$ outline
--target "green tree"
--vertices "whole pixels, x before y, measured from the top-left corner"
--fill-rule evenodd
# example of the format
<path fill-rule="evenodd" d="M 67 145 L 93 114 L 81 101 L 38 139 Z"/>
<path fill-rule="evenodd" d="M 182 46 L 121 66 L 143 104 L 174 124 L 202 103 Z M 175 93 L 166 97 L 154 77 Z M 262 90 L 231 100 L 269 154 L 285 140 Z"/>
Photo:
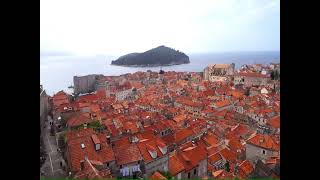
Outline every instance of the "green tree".
<path fill-rule="evenodd" d="M 230 165 L 228 161 L 227 161 L 225 165 L 225 170 L 228 172 L 230 172 Z"/>

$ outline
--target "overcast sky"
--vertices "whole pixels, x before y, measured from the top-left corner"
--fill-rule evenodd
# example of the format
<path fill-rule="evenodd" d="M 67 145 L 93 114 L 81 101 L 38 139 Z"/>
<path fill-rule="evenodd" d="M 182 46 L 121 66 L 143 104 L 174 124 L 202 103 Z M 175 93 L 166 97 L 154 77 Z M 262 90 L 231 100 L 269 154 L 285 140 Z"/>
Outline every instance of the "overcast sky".
<path fill-rule="evenodd" d="M 186 53 L 230 51 L 259 51 L 280 50 L 280 0 L 174 0 L 79 0 L 41 0 L 40 33 L 41 54 L 56 54 L 71 53 L 79 55 L 92 55 L 97 54 L 120 55 L 133 52 L 142 52 L 160 45 L 165 45 L 182 51 Z"/>

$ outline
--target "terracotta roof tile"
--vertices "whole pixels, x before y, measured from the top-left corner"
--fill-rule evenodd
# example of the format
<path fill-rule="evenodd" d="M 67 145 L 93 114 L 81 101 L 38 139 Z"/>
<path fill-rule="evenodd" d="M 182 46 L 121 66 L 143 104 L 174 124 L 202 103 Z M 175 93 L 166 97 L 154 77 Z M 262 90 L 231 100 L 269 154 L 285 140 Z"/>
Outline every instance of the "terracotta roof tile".
<path fill-rule="evenodd" d="M 245 72 L 243 72 L 235 74 L 235 76 L 241 76 L 250 77 L 265 78 L 269 78 L 267 77 L 269 76 L 258 73 L 250 72 L 243 73 Z"/>
<path fill-rule="evenodd" d="M 131 163 L 136 162 L 142 160 L 142 157 L 138 147 L 136 144 L 129 144 L 127 145 L 123 145 L 119 147 L 115 146 L 114 150 L 116 158 L 116 161 L 117 165 L 122 165 Z"/>
<path fill-rule="evenodd" d="M 149 179 L 154 180 L 160 180 L 158 179 L 162 180 L 166 180 L 167 178 L 162 175 L 162 174 L 157 171 L 153 173 L 149 178 Z"/>
<path fill-rule="evenodd" d="M 185 128 L 185 129 L 180 130 L 175 133 L 175 142 L 178 142 L 176 143 L 180 142 L 188 137 L 193 136 L 194 132 L 189 128 Z"/>
<path fill-rule="evenodd" d="M 262 148 L 271 150 L 275 151 L 279 151 L 280 147 L 281 146 L 277 143 L 275 141 L 272 137 L 268 135 L 256 134 L 256 135 L 252 137 L 247 140 L 247 144 L 251 144 Z"/>
<path fill-rule="evenodd" d="M 79 171 L 80 169 L 80 161 L 84 160 L 85 156 L 86 156 L 91 160 L 95 161 L 99 161 L 103 163 L 110 162 L 115 160 L 114 154 L 112 148 L 106 143 L 101 143 L 101 149 L 97 151 L 95 149 L 93 141 L 91 137 L 92 134 L 88 131 L 81 131 L 84 132 L 81 136 L 77 136 L 75 137 L 73 136 L 78 134 L 69 134 L 69 138 L 67 139 L 68 153 L 68 159 L 71 161 L 70 166 L 73 172 L 74 171 Z M 82 143 L 84 146 L 84 148 L 82 148 Z"/>
<path fill-rule="evenodd" d="M 87 114 L 78 114 L 71 117 L 71 118 L 67 120 L 67 123 L 68 127 L 73 127 L 81 125 L 85 123 L 89 123 L 94 121 L 96 121 L 92 119 L 89 117 L 85 115 Z"/>
<path fill-rule="evenodd" d="M 215 103 L 216 108 L 224 107 L 229 105 L 232 103 L 230 101 L 226 99 L 226 100 L 219 101 Z"/>
<path fill-rule="evenodd" d="M 240 162 L 239 168 L 239 172 L 238 176 L 241 178 L 248 178 L 248 174 L 249 175 L 254 171 L 254 167 L 253 166 L 250 162 L 251 161 L 245 160 L 241 163 Z"/>
<path fill-rule="evenodd" d="M 131 133 L 135 133 L 139 132 L 139 129 L 138 129 L 136 124 L 137 123 L 128 121 L 124 123 L 124 128 L 125 130 L 129 130 Z"/>
<path fill-rule="evenodd" d="M 169 171 L 170 175 L 174 176 L 181 172 L 185 170 L 183 163 L 180 161 L 176 154 L 173 154 L 173 155 L 169 157 Z"/>
<path fill-rule="evenodd" d="M 186 171 L 190 171 L 192 169 L 200 163 L 200 161 L 207 159 L 207 155 L 206 150 L 204 147 L 195 145 L 192 145 L 192 143 L 190 143 L 191 146 L 185 148 L 178 151 L 178 157 L 183 164 L 186 170 Z"/>
<path fill-rule="evenodd" d="M 187 117 L 186 114 L 181 114 L 176 116 L 172 119 L 177 123 L 179 123 L 185 121 Z"/>
<path fill-rule="evenodd" d="M 216 153 L 208 157 L 208 162 L 211 164 L 213 164 L 222 159 L 222 156 L 218 153 Z"/>
<path fill-rule="evenodd" d="M 101 143 L 98 137 L 96 136 L 98 135 L 92 134 L 91 137 L 95 145 L 96 144 L 101 144 Z"/>
<path fill-rule="evenodd" d="M 219 152 L 223 158 L 232 163 L 235 163 L 237 159 L 237 156 L 235 152 L 230 150 L 226 148 L 223 149 Z"/>
<path fill-rule="evenodd" d="M 267 121 L 267 125 L 271 126 L 272 127 L 278 129 L 276 128 L 280 128 L 280 116 L 276 116 Z"/>
<path fill-rule="evenodd" d="M 162 147 L 161 148 L 164 147 L 162 145 L 164 145 L 165 148 L 166 146 L 163 141 L 159 138 L 155 138 L 157 139 L 152 139 L 146 140 L 142 142 L 141 140 L 137 145 L 140 151 L 145 163 L 148 163 L 154 160 L 150 154 L 149 151 L 154 152 L 154 150 L 157 154 L 157 158 L 159 158 L 163 156 L 164 155 L 160 149 L 160 144 L 161 144 Z M 168 153 L 166 152 L 165 152 L 163 153 Z"/>

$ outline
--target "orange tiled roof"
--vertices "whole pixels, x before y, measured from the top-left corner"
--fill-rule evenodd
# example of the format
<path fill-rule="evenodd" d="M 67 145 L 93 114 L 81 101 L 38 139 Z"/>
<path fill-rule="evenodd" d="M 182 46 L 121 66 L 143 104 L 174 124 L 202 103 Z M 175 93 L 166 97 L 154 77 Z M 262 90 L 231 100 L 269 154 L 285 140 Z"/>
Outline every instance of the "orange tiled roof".
<path fill-rule="evenodd" d="M 211 164 L 213 164 L 222 159 L 221 155 L 218 153 L 216 153 L 208 157 L 208 162 Z"/>
<path fill-rule="evenodd" d="M 181 172 L 185 170 L 184 166 L 182 162 L 180 162 L 179 157 L 178 159 L 177 154 L 173 154 L 173 155 L 169 157 L 169 171 L 170 175 L 174 176 Z"/>
<path fill-rule="evenodd" d="M 228 144 L 231 150 L 235 151 L 240 150 L 242 151 L 244 148 L 245 147 L 241 144 L 240 139 L 236 138 L 231 138 L 233 139 L 230 139 Z"/>
<path fill-rule="evenodd" d="M 235 163 L 237 158 L 237 156 L 235 152 L 230 150 L 226 148 L 223 149 L 219 152 L 223 158 L 230 162 Z"/>
<path fill-rule="evenodd" d="M 158 179 L 162 180 L 166 180 L 168 178 L 165 178 L 162 174 L 157 171 L 153 173 L 149 178 L 149 179 L 154 180 L 160 180 Z"/>
<path fill-rule="evenodd" d="M 131 82 L 131 86 L 137 89 L 143 88 L 145 86 L 139 82 Z"/>
<path fill-rule="evenodd" d="M 96 144 L 101 144 L 101 143 L 98 137 L 96 136 L 98 135 L 92 134 L 91 137 L 95 145 Z"/>
<path fill-rule="evenodd" d="M 132 122 L 128 121 L 124 123 L 124 129 L 132 131 L 131 132 L 131 133 L 135 133 L 139 132 L 139 131 L 135 122 Z"/>
<path fill-rule="evenodd" d="M 188 171 L 189 171 L 195 167 L 201 162 L 199 161 L 205 160 L 207 157 L 206 149 L 202 146 L 192 145 L 192 143 L 188 143 L 191 145 L 189 147 L 185 147 L 179 151 L 178 152 L 178 157 L 183 164 L 187 172 Z"/>
<path fill-rule="evenodd" d="M 94 133 L 94 130 L 92 128 L 89 128 L 85 129 L 81 129 L 73 131 L 67 131 L 65 135 L 65 136 L 67 140 L 68 141 L 74 139 L 83 137 L 88 136 Z"/>
<path fill-rule="evenodd" d="M 64 91 L 59 91 L 57 94 L 53 95 L 52 99 L 53 101 L 53 105 L 56 107 L 61 105 L 62 104 L 66 104 L 70 103 L 67 95 Z"/>
<path fill-rule="evenodd" d="M 101 145 L 101 149 L 97 151 L 95 149 L 93 141 L 91 137 L 92 134 L 88 134 L 89 130 L 88 132 L 87 130 L 87 134 L 80 137 L 75 137 L 68 139 L 67 143 L 68 149 L 68 158 L 71 163 L 70 164 L 72 171 L 79 171 L 80 169 L 80 161 L 84 160 L 84 157 L 87 156 L 89 160 L 99 161 L 103 163 L 110 162 L 115 160 L 114 154 L 110 146 L 107 145 L 106 141 L 102 142 Z M 81 144 L 84 144 L 84 148 L 81 147 Z"/>
<path fill-rule="evenodd" d="M 244 93 L 239 91 L 232 91 L 231 94 L 233 97 L 238 98 L 239 98 L 243 97 Z"/>
<path fill-rule="evenodd" d="M 136 162 L 142 160 L 142 157 L 138 147 L 136 144 L 130 144 L 126 145 L 123 145 L 119 147 L 117 146 L 115 146 L 114 151 L 115 152 L 116 160 L 117 165 L 122 165 L 131 163 Z"/>
<path fill-rule="evenodd" d="M 172 119 L 177 123 L 179 123 L 183 121 L 187 118 L 186 114 L 181 114 L 176 116 Z"/>
<path fill-rule="evenodd" d="M 218 141 L 217 137 L 213 134 L 210 133 L 202 137 L 202 139 L 206 144 L 208 146 L 212 146 L 216 147 L 218 143 Z"/>
<path fill-rule="evenodd" d="M 175 142 L 180 142 L 188 137 L 192 136 L 194 133 L 190 128 L 184 128 L 184 129 L 177 131 L 175 135 Z"/>
<path fill-rule="evenodd" d="M 91 112 L 99 112 L 100 110 L 100 106 L 96 104 L 91 104 Z"/>
<path fill-rule="evenodd" d="M 85 123 L 89 123 L 94 121 L 94 120 L 87 116 L 85 115 L 87 114 L 79 114 L 81 115 L 76 115 L 72 117 L 69 119 L 68 119 L 67 123 L 68 127 L 73 127 L 81 125 Z"/>
<path fill-rule="evenodd" d="M 276 128 L 280 128 L 280 116 L 278 116 L 271 118 L 268 122 L 267 120 L 267 124 L 272 127 L 278 129 Z"/>
<path fill-rule="evenodd" d="M 226 99 L 226 100 L 219 101 L 215 103 L 215 106 L 218 108 L 227 106 L 231 104 L 229 100 Z"/>
<path fill-rule="evenodd" d="M 247 144 L 251 144 L 262 148 L 271 150 L 275 151 L 279 151 L 280 147 L 278 143 L 276 143 L 272 137 L 268 135 L 256 134 L 256 135 L 251 138 L 250 137 L 247 141 Z"/>
<path fill-rule="evenodd" d="M 220 116 L 225 117 L 226 113 L 228 112 L 227 109 L 225 109 L 220 111 L 219 111 L 214 114 L 216 116 Z"/>
<path fill-rule="evenodd" d="M 99 96 L 98 98 L 97 94 L 87 94 L 89 95 L 84 95 L 80 96 L 77 98 L 77 102 L 91 102 L 99 100 Z"/>
<path fill-rule="evenodd" d="M 241 73 L 237 73 L 236 76 L 240 76 L 251 77 L 263 78 L 267 78 L 269 76 L 258 73 L 250 72 L 243 73 L 242 71 Z"/>
<path fill-rule="evenodd" d="M 157 155 L 157 158 L 159 158 L 163 156 L 164 155 L 160 150 L 160 146 L 162 149 L 164 142 L 159 138 L 155 138 L 157 139 L 149 139 L 142 142 L 141 140 L 138 144 L 137 144 L 143 158 L 145 163 L 148 163 L 154 160 L 151 156 L 149 152 L 150 151 L 156 151 Z M 165 144 L 164 146 L 166 146 Z"/>
<path fill-rule="evenodd" d="M 91 179 L 98 178 L 96 179 L 107 178 L 111 178 L 111 173 L 110 169 L 97 170 L 93 165 L 94 165 L 94 161 L 88 159 L 84 161 L 84 169 L 80 171 L 77 172 L 74 177 L 76 179 Z"/>
<path fill-rule="evenodd" d="M 250 175 L 253 172 L 254 168 L 252 164 L 249 162 L 251 161 L 245 160 L 241 163 L 240 162 L 239 168 L 239 172 L 238 176 L 241 178 L 247 178 L 249 174 Z"/>

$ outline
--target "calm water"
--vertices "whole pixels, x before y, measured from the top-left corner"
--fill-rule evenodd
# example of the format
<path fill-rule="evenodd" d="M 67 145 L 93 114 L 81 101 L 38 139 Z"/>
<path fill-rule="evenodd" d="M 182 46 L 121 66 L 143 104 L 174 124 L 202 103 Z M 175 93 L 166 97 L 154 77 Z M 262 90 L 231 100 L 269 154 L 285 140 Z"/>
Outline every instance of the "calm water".
<path fill-rule="evenodd" d="M 91 74 L 118 75 L 140 71 L 145 71 L 150 70 L 155 71 L 159 71 L 160 67 L 128 67 L 112 66 L 110 65 L 111 61 L 117 58 L 108 56 L 98 55 L 100 56 L 89 56 L 85 57 L 73 56 L 41 56 L 40 61 L 40 82 L 44 87 L 49 95 L 52 95 L 60 90 L 64 90 L 70 92 L 67 87 L 73 84 L 73 76 L 79 76 Z M 200 54 L 188 54 L 190 60 L 190 64 L 177 65 L 173 66 L 162 67 L 163 71 L 188 71 L 201 72 L 208 64 L 221 63 L 235 63 L 237 69 L 243 64 L 251 64 L 255 63 L 266 64 L 272 62 L 280 62 L 280 52 L 238 52 L 236 53 L 222 53 Z"/>

